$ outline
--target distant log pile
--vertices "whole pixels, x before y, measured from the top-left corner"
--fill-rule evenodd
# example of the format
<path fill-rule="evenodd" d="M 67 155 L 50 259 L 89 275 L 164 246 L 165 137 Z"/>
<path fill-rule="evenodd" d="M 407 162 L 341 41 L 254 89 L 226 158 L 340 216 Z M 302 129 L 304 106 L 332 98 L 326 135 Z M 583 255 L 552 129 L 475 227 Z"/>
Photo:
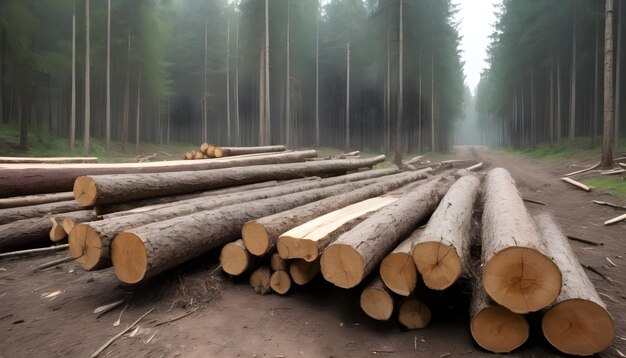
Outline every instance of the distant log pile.
<path fill-rule="evenodd" d="M 284 152 L 288 149 L 283 145 L 264 146 L 252 147 L 223 147 L 210 144 L 205 142 L 200 145 L 199 150 L 192 150 L 185 153 L 183 159 L 187 160 L 208 159 L 235 156 L 259 154 L 261 155 L 271 153 Z"/>

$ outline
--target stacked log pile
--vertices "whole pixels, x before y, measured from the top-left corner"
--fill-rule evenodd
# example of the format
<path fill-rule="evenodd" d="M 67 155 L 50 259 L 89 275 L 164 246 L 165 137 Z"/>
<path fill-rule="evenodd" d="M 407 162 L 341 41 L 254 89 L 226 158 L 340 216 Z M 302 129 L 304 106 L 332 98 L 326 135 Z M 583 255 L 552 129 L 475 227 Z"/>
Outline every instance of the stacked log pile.
<path fill-rule="evenodd" d="M 288 149 L 283 145 L 264 146 L 254 147 L 223 147 L 210 144 L 205 142 L 200 145 L 199 150 L 192 150 L 185 153 L 183 159 L 187 160 L 208 159 L 235 156 L 283 152 Z"/>

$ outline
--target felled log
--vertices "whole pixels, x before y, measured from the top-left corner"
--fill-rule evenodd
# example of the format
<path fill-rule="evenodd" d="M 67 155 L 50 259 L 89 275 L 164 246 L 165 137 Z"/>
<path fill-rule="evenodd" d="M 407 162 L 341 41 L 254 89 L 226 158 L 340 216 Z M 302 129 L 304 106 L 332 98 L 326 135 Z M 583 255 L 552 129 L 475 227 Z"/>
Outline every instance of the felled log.
<path fill-rule="evenodd" d="M 426 286 L 434 290 L 444 290 L 456 282 L 463 272 L 467 272 L 467 264 L 470 248 L 473 209 L 479 189 L 480 180 L 471 174 L 461 178 L 451 186 L 448 192 L 443 198 L 422 233 L 416 240 L 412 253 L 415 264 L 423 279 Z"/>
<path fill-rule="evenodd" d="M 401 324 L 408 329 L 421 329 L 427 326 L 431 322 L 432 313 L 429 307 L 420 299 L 414 296 L 402 300 L 399 307 L 398 314 L 398 319 Z"/>
<path fill-rule="evenodd" d="M 381 208 L 397 200 L 397 198 L 390 196 L 383 196 L 369 199 L 353 204 L 318 217 L 303 224 L 293 228 L 278 237 L 276 244 L 278 254 L 285 259 L 290 259 L 301 258 L 309 262 L 316 260 L 325 247 L 329 245 L 334 239 L 338 237 L 337 231 L 344 228 L 348 222 Z"/>
<path fill-rule="evenodd" d="M 604 222 L 604 225 L 608 225 L 616 223 L 622 221 L 626 220 L 626 214 L 622 214 L 622 215 L 616 217 L 612 219 L 608 220 Z"/>
<path fill-rule="evenodd" d="M 264 295 L 271 292 L 271 288 L 270 284 L 271 278 L 271 272 L 269 267 L 264 266 L 254 271 L 249 278 L 249 282 L 250 286 L 254 289 L 256 293 Z"/>
<path fill-rule="evenodd" d="M 274 271 L 288 271 L 288 262 L 277 254 L 278 253 L 275 253 L 271 256 L 270 261 L 270 268 Z"/>
<path fill-rule="evenodd" d="M 316 277 L 320 270 L 320 264 L 319 259 L 309 262 L 302 259 L 296 259 L 292 260 L 289 266 L 289 272 L 293 282 L 299 285 L 303 285 L 307 284 L 311 281 Z"/>
<path fill-rule="evenodd" d="M 391 291 L 402 296 L 409 296 L 415 289 L 418 280 L 417 269 L 412 256 L 412 249 L 422 233 L 423 228 L 419 228 L 414 231 L 392 251 L 383 259 L 380 265 L 379 272 L 382 280 Z"/>
<path fill-rule="evenodd" d="M 339 287 L 350 288 L 355 286 L 377 267 L 385 256 L 390 251 L 416 227 L 435 210 L 436 206 L 451 184 L 452 179 L 448 177 L 439 177 L 418 187 L 395 202 L 378 211 L 348 232 L 344 234 L 326 248 L 321 257 L 321 270 L 325 279 Z"/>
<path fill-rule="evenodd" d="M 69 200 L 67 201 L 55 202 L 42 204 L 18 207 L 4 209 L 0 209 L 0 225 L 5 224 L 24 219 L 35 218 L 46 216 L 73 211 L 82 210 L 86 209 L 85 207 L 77 203 L 73 200 Z"/>
<path fill-rule="evenodd" d="M 116 236 L 111 243 L 111 257 L 117 277 L 125 283 L 136 283 L 176 266 L 181 263 L 238 238 L 241 232 L 241 227 L 248 221 L 307 204 L 343 192 L 352 191 L 363 185 L 357 182 L 310 190 L 260 200 L 245 202 L 196 213 L 150 224 L 126 231 Z"/>
<path fill-rule="evenodd" d="M 214 154 L 216 158 L 231 156 L 235 156 L 249 154 L 265 153 L 280 152 L 286 151 L 286 147 L 283 145 L 275 145 L 273 146 L 245 147 L 215 147 Z"/>
<path fill-rule="evenodd" d="M 61 164 L 84 163 L 98 163 L 98 157 L 0 157 L 0 164 L 15 164 L 34 163 L 41 164 L 39 163 L 50 164 Z"/>
<path fill-rule="evenodd" d="M 495 168 L 486 175 L 484 186 L 484 206 L 482 218 L 482 237 L 483 284 L 487 293 L 494 301 L 516 313 L 525 313 L 537 311 L 549 305 L 559 294 L 561 287 L 561 274 L 555 263 L 545 254 L 546 248 L 520 197 L 513 179 L 505 169 Z"/>
<path fill-rule="evenodd" d="M 281 295 L 286 294 L 290 290 L 291 286 L 291 278 L 288 272 L 283 270 L 278 270 L 273 272 L 270 278 L 270 286 L 273 291 Z"/>
<path fill-rule="evenodd" d="M 52 216 L 50 220 L 52 226 L 49 235 L 51 241 L 56 242 L 60 241 L 66 238 L 76 224 L 78 223 L 98 220 L 97 215 L 91 210 L 80 210 L 77 211 L 60 214 Z"/>
<path fill-rule="evenodd" d="M 61 193 L 44 194 L 32 195 L 28 195 L 24 196 L 12 197 L 0 199 L 0 209 L 20 207 L 43 204 L 57 202 L 73 200 L 74 199 L 73 192 L 65 192 Z"/>
<path fill-rule="evenodd" d="M 615 332 L 615 323 L 593 285 L 580 264 L 567 239 L 554 220 L 549 214 L 543 213 L 534 218 L 540 233 L 547 246 L 547 253 L 554 259 L 562 274 L 562 285 L 560 294 L 544 315 L 542 321 L 542 329 L 545 337 L 554 347 L 566 354 L 585 356 L 601 352 L 611 345 Z"/>
<path fill-rule="evenodd" d="M 591 187 L 567 177 L 562 177 L 561 180 L 570 184 L 576 187 L 585 191 L 589 192 L 591 191 Z"/>
<path fill-rule="evenodd" d="M 420 172 L 402 173 L 381 179 L 377 182 L 357 190 L 341 193 L 331 198 L 300 207 L 268 217 L 261 218 L 245 224 L 242 230 L 242 236 L 245 243 L 251 253 L 258 256 L 264 255 L 275 247 L 278 236 L 299 225 L 330 212 L 372 197 L 378 196 L 412 182 L 427 177 L 427 171 Z"/>
<path fill-rule="evenodd" d="M 76 177 L 90 175 L 123 174 L 158 173 L 203 170 L 227 168 L 242 166 L 265 165 L 301 162 L 307 158 L 316 157 L 318 153 L 314 150 L 296 152 L 276 153 L 259 156 L 245 156 L 208 161 L 190 161 L 184 160 L 141 163 L 64 164 L 34 164 L 22 165 L 14 164 L 0 165 L 0 197 L 71 191 Z"/>
<path fill-rule="evenodd" d="M 368 316 L 374 319 L 384 321 L 389 320 L 394 310 L 394 298 L 392 293 L 383 283 L 378 275 L 375 275 L 363 290 L 360 296 L 360 307 Z"/>
<path fill-rule="evenodd" d="M 201 152 L 206 154 L 208 149 L 211 145 L 209 143 L 205 142 L 201 144 L 200 147 Z"/>
<path fill-rule="evenodd" d="M 244 193 L 237 192 L 207 197 L 203 197 L 180 202 L 173 206 L 169 205 L 155 210 L 138 212 L 132 215 L 116 216 L 96 222 L 80 224 L 69 235 L 70 250 L 83 269 L 92 270 L 109 267 L 111 264 L 109 252 L 111 240 L 120 232 L 159 221 L 165 220 L 205 210 L 211 210 L 223 206 L 268 198 L 313 189 L 331 187 L 342 183 L 361 182 L 355 186 L 341 187 L 337 190 L 348 188 L 354 189 L 368 184 L 367 180 L 375 180 L 378 175 L 395 172 L 391 170 L 373 170 L 365 172 L 324 179 L 315 181 L 297 182 L 280 186 L 254 190 Z M 374 178 L 362 180 L 360 179 L 374 177 Z"/>
<path fill-rule="evenodd" d="M 472 336 L 478 345 L 487 350 L 496 353 L 508 353 L 519 347 L 528 339 L 529 333 L 529 326 L 524 316 L 520 314 L 514 313 L 505 307 L 498 305 L 488 297 L 478 277 L 474 282 L 470 307 L 470 329 Z"/>
<path fill-rule="evenodd" d="M 246 184 L 270 180 L 298 178 L 313 175 L 339 173 L 366 167 L 370 167 L 384 160 L 384 155 L 370 159 L 354 160 L 345 160 L 268 165 L 261 165 L 210 170 L 169 173 L 105 175 L 95 176 L 82 176 L 77 178 L 73 188 L 75 198 L 82 206 L 97 205 L 161 196 L 186 193 L 208 189 Z"/>
<path fill-rule="evenodd" d="M 249 253 L 241 239 L 237 240 L 227 244 L 222 248 L 219 259 L 222 270 L 228 274 L 235 276 L 241 275 L 250 269 L 253 262 L 253 258 Z"/>
<path fill-rule="evenodd" d="M 50 243 L 49 234 L 52 225 L 48 217 L 38 217 L 14 221 L 8 224 L 0 225 L 0 252 L 4 252 L 19 249 L 42 246 Z"/>

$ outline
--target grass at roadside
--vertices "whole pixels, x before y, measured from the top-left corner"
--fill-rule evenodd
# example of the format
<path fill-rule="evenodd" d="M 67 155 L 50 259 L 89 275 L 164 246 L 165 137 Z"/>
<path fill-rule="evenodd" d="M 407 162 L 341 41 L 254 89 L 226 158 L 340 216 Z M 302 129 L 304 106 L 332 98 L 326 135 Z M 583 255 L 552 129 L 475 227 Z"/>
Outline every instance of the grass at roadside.
<path fill-rule="evenodd" d="M 500 150 L 509 153 L 529 157 L 534 159 L 551 160 L 559 160 L 572 158 L 583 159 L 587 158 L 600 157 L 602 149 L 600 145 L 592 146 L 590 139 L 577 139 L 573 144 L 562 142 L 558 144 L 537 146 L 532 149 L 520 149 L 509 147 L 505 147 Z M 619 148 L 618 152 L 622 152 L 626 151 L 626 139 L 622 139 L 619 144 Z"/>
<path fill-rule="evenodd" d="M 622 177 L 611 177 L 611 178 L 602 176 L 604 177 L 595 177 L 589 178 L 582 180 L 583 183 L 594 188 L 607 191 L 621 198 L 626 199 L 626 180 Z"/>

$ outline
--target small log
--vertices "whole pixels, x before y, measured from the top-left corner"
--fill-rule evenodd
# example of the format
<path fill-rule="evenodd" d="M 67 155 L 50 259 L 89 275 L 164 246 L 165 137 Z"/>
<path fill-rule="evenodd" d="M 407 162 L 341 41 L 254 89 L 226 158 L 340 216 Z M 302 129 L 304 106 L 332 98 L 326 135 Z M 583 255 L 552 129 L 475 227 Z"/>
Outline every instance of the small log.
<path fill-rule="evenodd" d="M 373 279 L 369 283 L 363 290 L 360 296 L 360 306 L 365 313 L 370 317 L 376 320 L 386 321 L 390 319 L 394 309 L 394 298 L 392 293 L 383 283 L 378 275 L 375 275 Z"/>
<path fill-rule="evenodd" d="M 98 163 L 98 157 L 0 157 L 0 164 L 23 164 L 27 163 L 46 164 L 64 164 L 87 163 Z"/>
<path fill-rule="evenodd" d="M 620 174 L 626 172 L 626 169 L 614 169 L 612 170 L 600 171 L 600 175 L 613 175 Z"/>
<path fill-rule="evenodd" d="M 290 274 L 283 270 L 277 270 L 272 273 L 270 280 L 270 286 L 273 291 L 281 295 L 286 294 L 289 290 L 291 286 L 291 279 Z"/>
<path fill-rule="evenodd" d="M 62 192 L 64 193 L 43 194 L 12 197 L 0 199 L 0 209 L 19 207 L 43 204 L 57 202 L 73 200 L 74 197 L 72 192 Z"/>
<path fill-rule="evenodd" d="M 68 249 L 70 245 L 66 244 L 61 244 L 63 245 L 59 245 L 43 248 L 32 249 L 15 251 L 11 252 L 0 253 L 0 258 L 12 257 L 17 256 L 33 254 L 45 253 L 58 251 Z"/>
<path fill-rule="evenodd" d="M 560 351 L 567 354 L 585 356 L 601 352 L 611 345 L 615 332 L 615 324 L 604 303 L 599 296 L 594 286 L 585 273 L 567 239 L 554 220 L 549 214 L 544 213 L 534 217 L 544 241 L 547 245 L 548 253 L 555 261 L 563 275 L 561 292 L 553 304 L 544 315 L 542 321 L 542 330 L 547 340 Z"/>
<path fill-rule="evenodd" d="M 49 236 L 52 242 L 57 242 L 65 239 L 77 223 L 98 220 L 97 215 L 91 210 L 81 210 L 79 211 L 65 213 L 53 216 L 50 219 L 52 225 Z"/>
<path fill-rule="evenodd" d="M 209 143 L 205 142 L 201 144 L 200 147 L 201 152 L 206 154 L 208 149 L 210 145 Z"/>
<path fill-rule="evenodd" d="M 275 253 L 271 255 L 270 262 L 270 268 L 274 271 L 288 271 L 288 262 L 277 254 L 278 253 Z"/>
<path fill-rule="evenodd" d="M 415 297 L 405 298 L 401 303 L 398 314 L 398 319 L 401 324 L 408 329 L 421 329 L 426 327 L 430 323 L 432 315 L 430 308 L 421 300 Z"/>
<path fill-rule="evenodd" d="M 253 260 L 241 239 L 227 244 L 222 248 L 219 259 L 222 270 L 228 274 L 235 276 L 241 275 L 250 269 Z"/>
<path fill-rule="evenodd" d="M 0 252 L 4 252 L 18 249 L 29 248 L 46 245 L 50 243 L 49 235 L 52 225 L 48 217 L 38 217 L 27 219 L 19 220 L 8 224 L 0 225 Z"/>
<path fill-rule="evenodd" d="M 256 293 L 264 295 L 271 292 L 270 280 L 271 282 L 271 271 L 269 267 L 264 266 L 254 271 L 249 278 L 249 282 L 250 286 L 254 289 Z"/>
<path fill-rule="evenodd" d="M 423 228 L 418 228 L 406 239 L 400 243 L 397 247 L 382 260 L 379 271 L 381 279 L 390 290 L 399 295 L 404 296 L 409 296 L 416 287 L 418 279 L 417 268 L 413 259 L 412 252 L 414 246 L 423 231 Z"/>
<path fill-rule="evenodd" d="M 289 268 L 290 275 L 294 283 L 300 285 L 304 285 L 310 282 L 316 277 L 320 270 L 320 263 L 319 259 L 311 262 L 306 261 L 302 259 L 296 259 L 291 261 Z"/>
<path fill-rule="evenodd" d="M 423 155 L 418 155 L 409 160 L 406 161 L 402 164 L 407 165 L 420 164 L 423 160 L 425 156 Z"/>
<path fill-rule="evenodd" d="M 431 217 L 426 227 L 415 243 L 412 253 L 415 264 L 427 287 L 434 290 L 444 290 L 456 282 L 463 273 L 467 273 L 467 269 L 470 246 L 473 208 L 479 191 L 480 181 L 476 176 L 468 175 L 459 179 L 451 187 Z"/>
<path fill-rule="evenodd" d="M 626 210 L 626 206 L 623 206 L 607 202 L 595 200 L 592 200 L 593 203 L 600 205 L 607 206 L 618 209 Z"/>
<path fill-rule="evenodd" d="M 574 175 L 583 173 L 595 169 L 600 166 L 600 164 L 602 163 L 598 162 L 597 163 L 590 167 L 580 170 L 565 174 L 564 176 L 567 177 Z"/>
<path fill-rule="evenodd" d="M 283 145 L 277 145 L 273 146 L 247 147 L 215 147 L 215 157 L 218 158 L 225 156 L 233 156 L 249 154 L 269 153 L 276 152 L 281 152 L 286 151 L 286 147 Z"/>
<path fill-rule="evenodd" d="M 479 169 L 483 166 L 483 162 L 479 162 L 481 163 L 478 163 L 467 168 L 466 169 L 466 170 L 471 171 L 475 171 Z"/>
<path fill-rule="evenodd" d="M 626 163 L 618 163 L 619 165 L 625 168 L 626 168 Z"/>
<path fill-rule="evenodd" d="M 86 209 L 85 207 L 77 203 L 73 200 L 69 200 L 67 201 L 57 202 L 19 207 L 3 209 L 0 209 L 0 225 L 10 223 L 15 221 L 34 218 L 38 218 L 46 216 L 48 217 L 55 214 L 77 211 Z"/>
<path fill-rule="evenodd" d="M 626 220 L 626 214 L 622 214 L 624 215 L 621 215 L 612 219 L 608 220 L 604 222 L 604 225 L 608 225 L 616 223 L 622 221 Z"/>
<path fill-rule="evenodd" d="M 185 153 L 184 158 L 186 160 L 191 160 L 195 158 L 195 154 L 192 152 L 190 151 Z"/>
<path fill-rule="evenodd" d="M 558 295 L 561 288 L 561 274 L 555 263 L 545 254 L 546 247 L 526 209 L 513 179 L 505 169 L 495 168 L 486 175 L 484 186 L 484 206 L 482 218 L 482 236 L 483 285 L 489 296 L 497 303 L 504 306 L 515 313 L 525 313 L 537 311 L 549 305 Z"/>
<path fill-rule="evenodd" d="M 561 180 L 579 188 L 585 191 L 589 192 L 591 191 L 591 187 L 567 177 L 562 177 Z"/>
<path fill-rule="evenodd" d="M 198 151 L 199 152 L 195 152 L 195 154 L 194 159 L 199 160 L 199 159 L 203 159 L 204 154 L 203 153 Z"/>

